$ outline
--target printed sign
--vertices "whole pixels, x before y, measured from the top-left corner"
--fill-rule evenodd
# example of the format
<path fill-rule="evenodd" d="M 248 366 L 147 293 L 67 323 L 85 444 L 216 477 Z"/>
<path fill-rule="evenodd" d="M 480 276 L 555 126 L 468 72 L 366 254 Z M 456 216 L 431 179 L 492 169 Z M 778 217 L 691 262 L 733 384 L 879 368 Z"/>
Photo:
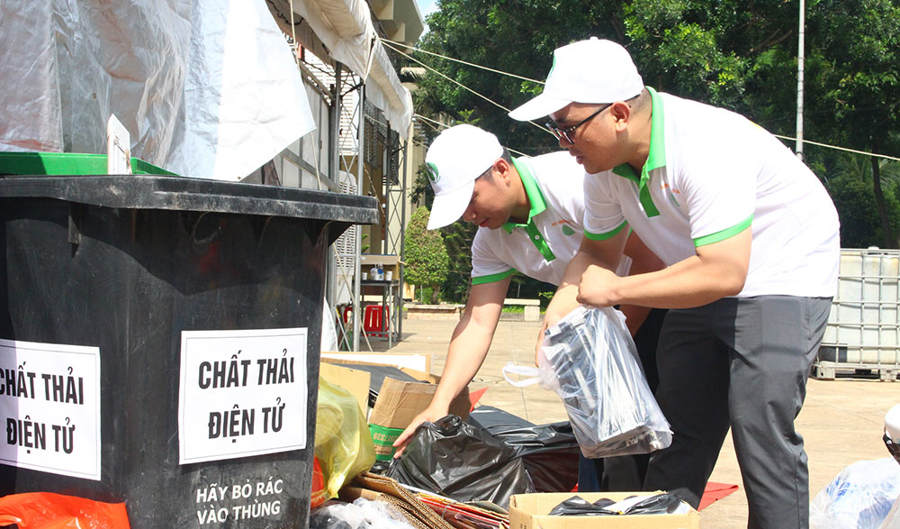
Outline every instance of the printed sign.
<path fill-rule="evenodd" d="M 5 429 L 4 443 L 0 443 L 0 463 L 27 469 L 99 481 L 101 477 L 100 388 L 100 363 L 99 348 L 5 340 L 0 339 L 0 417 Z"/>
<path fill-rule="evenodd" d="M 180 464 L 239 458 L 306 448 L 307 428 L 307 328 L 241 331 L 182 331 L 179 406 L 179 440 Z"/>

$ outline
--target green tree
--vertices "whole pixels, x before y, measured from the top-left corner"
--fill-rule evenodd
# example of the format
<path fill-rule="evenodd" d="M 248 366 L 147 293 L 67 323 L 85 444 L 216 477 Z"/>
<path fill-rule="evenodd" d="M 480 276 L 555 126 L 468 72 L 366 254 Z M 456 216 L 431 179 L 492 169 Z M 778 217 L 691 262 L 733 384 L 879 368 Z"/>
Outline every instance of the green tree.
<path fill-rule="evenodd" d="M 811 116 L 809 137 L 867 152 L 897 155 L 900 150 L 900 34 L 900 9 L 893 0 L 821 0 L 812 4 L 807 32 L 812 62 L 808 90 L 815 94 L 807 108 Z M 897 227 L 891 225 L 889 200 L 881 173 L 884 159 L 869 157 L 869 185 L 873 188 L 874 203 L 878 212 L 883 239 L 880 244 L 883 248 L 898 248 Z M 838 166 L 840 159 L 831 165 Z"/>
<path fill-rule="evenodd" d="M 439 0 L 439 10 L 428 17 L 430 30 L 419 45 L 429 51 L 539 81 L 546 77 L 555 47 L 590 36 L 609 38 L 623 44 L 631 52 L 647 84 L 662 91 L 735 110 L 774 133 L 792 137 L 795 131 L 798 3 L 792 0 L 717 0 L 632 0 L 625 2 L 538 0 Z M 900 7 L 897 0 L 807 0 L 804 135 L 807 140 L 896 156 L 900 153 Z M 414 95 L 418 112 L 446 113 L 457 119 L 479 119 L 479 125 L 495 133 L 506 146 L 534 155 L 559 149 L 553 137 L 531 125 L 511 121 L 503 110 L 442 77 L 429 72 Z M 416 52 L 414 57 L 507 108 L 513 108 L 542 90 L 541 84 L 501 75 Z M 900 227 L 892 225 L 890 199 L 881 173 L 884 163 L 869 156 L 868 186 L 879 221 L 882 247 L 897 247 Z M 807 144 L 803 159 L 822 179 L 830 179 L 841 170 L 841 153 Z"/>
<path fill-rule="evenodd" d="M 473 223 L 459 221 L 441 229 L 449 257 L 449 272 L 442 288 L 445 295 L 454 302 L 465 303 L 470 285 L 471 271 L 471 249 L 475 234 L 478 228 Z"/>
<path fill-rule="evenodd" d="M 885 239 L 879 211 L 873 205 L 875 201 L 874 190 L 871 185 L 871 166 L 868 155 L 844 154 L 840 159 L 834 172 L 835 177 L 828 180 L 826 186 L 839 212 L 841 227 L 841 238 L 842 246 L 848 248 L 866 248 L 872 246 L 882 246 Z M 896 232 L 900 225 L 900 163 L 882 160 L 879 164 L 887 216 L 892 230 Z"/>
<path fill-rule="evenodd" d="M 406 281 L 416 286 L 432 288 L 432 303 L 438 303 L 440 287 L 448 275 L 449 259 L 440 230 L 426 230 L 429 214 L 428 208 L 420 207 L 413 213 L 406 231 L 405 251 L 406 265 L 404 275 Z"/>

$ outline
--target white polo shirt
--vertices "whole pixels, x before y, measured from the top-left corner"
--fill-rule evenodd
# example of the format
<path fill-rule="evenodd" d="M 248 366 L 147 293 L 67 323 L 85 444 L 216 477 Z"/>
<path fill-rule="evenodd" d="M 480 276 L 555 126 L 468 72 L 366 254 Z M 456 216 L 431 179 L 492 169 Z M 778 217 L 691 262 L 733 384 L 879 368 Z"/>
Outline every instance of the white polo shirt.
<path fill-rule="evenodd" d="M 523 182 L 531 206 L 528 220 L 523 224 L 507 223 L 499 229 L 478 228 L 472 247 L 472 285 L 502 280 L 518 271 L 527 276 L 556 285 L 561 281 L 567 265 L 576 253 L 582 240 L 584 211 L 583 190 L 585 174 L 582 167 L 566 151 L 529 158 L 525 157 L 512 160 Z"/>
<path fill-rule="evenodd" d="M 838 216 L 831 199 L 815 175 L 778 139 L 738 114 L 649 89 L 652 100 L 651 142 L 648 158 L 639 176 L 626 163 L 609 171 L 585 176 L 585 236 L 601 241 L 629 224 L 652 251 L 669 266 L 695 255 L 697 247 L 727 239 L 752 226 L 752 244 L 749 271 L 743 290 L 736 296 L 782 295 L 826 297 L 835 295 L 840 251 Z"/>

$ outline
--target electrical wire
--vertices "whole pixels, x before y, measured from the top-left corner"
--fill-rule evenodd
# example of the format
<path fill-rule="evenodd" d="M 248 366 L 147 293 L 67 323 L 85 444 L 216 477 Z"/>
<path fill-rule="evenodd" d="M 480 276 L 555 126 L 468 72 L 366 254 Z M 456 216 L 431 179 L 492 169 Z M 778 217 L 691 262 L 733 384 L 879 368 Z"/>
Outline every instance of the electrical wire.
<path fill-rule="evenodd" d="M 804 139 L 800 140 L 805 144 L 828 148 L 851 153 L 865 155 L 872 157 L 886 159 L 894 161 L 900 161 L 900 158 L 881 154 L 873 153 L 837 146 L 821 143 Z M 791 141 L 796 141 L 797 138 L 775 134 L 773 134 L 775 137 Z"/>
<path fill-rule="evenodd" d="M 454 58 L 386 39 L 382 39 L 383 43 L 395 51 L 433 72 L 484 99 L 507 112 L 510 110 L 469 88 L 422 62 L 399 50 L 391 45 L 397 45 L 442 59 L 459 63 L 468 66 L 503 75 L 544 85 L 546 83 L 525 77 Z M 803 139 L 803 143 L 820 147 L 895 161 L 900 161 L 900 158 L 887 155 L 862 151 L 834 145 Z M 798 139 L 782 135 L 772 134 L 778 138 L 793 141 Z M 531 123 L 546 132 L 545 128 L 532 121 Z"/>
<path fill-rule="evenodd" d="M 511 110 L 457 81 L 419 60 L 414 58 L 383 40 L 385 46 L 414 62 L 421 65 L 427 69 L 444 78 L 490 103 L 509 113 Z M 529 121 L 529 123 L 546 133 L 552 135 L 552 134 L 549 130 L 533 121 Z"/>
<path fill-rule="evenodd" d="M 382 39 L 383 42 L 387 42 L 391 44 L 402 46 L 406 48 L 443 59 L 473 67 L 487 71 L 519 79 L 539 84 L 543 86 L 546 82 L 525 77 L 480 65 L 432 52 L 413 46 L 387 39 Z"/>

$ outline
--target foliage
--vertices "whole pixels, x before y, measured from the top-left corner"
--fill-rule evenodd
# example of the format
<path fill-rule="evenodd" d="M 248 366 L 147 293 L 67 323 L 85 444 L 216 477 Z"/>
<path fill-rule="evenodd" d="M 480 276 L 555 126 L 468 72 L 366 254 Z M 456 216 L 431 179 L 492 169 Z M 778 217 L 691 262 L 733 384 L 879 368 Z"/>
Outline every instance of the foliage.
<path fill-rule="evenodd" d="M 631 0 L 627 2 L 598 2 L 590 0 L 439 0 L 439 10 L 428 17 L 429 29 L 419 46 L 432 52 L 518 75 L 534 81 L 505 76 L 416 52 L 415 58 L 506 108 L 513 108 L 540 92 L 556 47 L 591 36 L 619 41 L 630 51 L 647 84 L 663 91 L 737 111 L 777 134 L 794 137 L 796 121 L 798 3 L 782 0 L 716 0 Z M 900 155 L 900 7 L 895 0 L 807 0 L 805 39 L 804 137 L 812 141 L 894 156 Z M 423 76 L 414 97 L 418 113 L 446 114 L 459 121 L 474 122 L 496 134 L 506 146 L 534 155 L 559 149 L 553 137 L 532 124 L 513 122 L 505 111 L 438 75 L 429 73 Z M 900 226 L 893 224 L 890 201 L 897 195 L 883 187 L 882 162 L 869 160 L 870 203 L 836 199 L 842 218 L 866 218 L 873 206 L 878 216 L 882 247 L 896 247 Z M 824 181 L 839 180 L 828 188 L 836 193 L 860 188 L 860 181 L 846 182 L 837 175 L 843 162 L 842 153 L 806 144 L 803 159 Z"/>
<path fill-rule="evenodd" d="M 407 282 L 413 285 L 427 287 L 432 287 L 432 303 L 437 303 L 440 290 L 440 285 L 447 277 L 449 265 L 448 256 L 441 233 L 437 230 L 426 230 L 429 213 L 428 208 L 420 207 L 413 213 L 406 231 L 405 251 L 406 263 L 404 278 Z"/>
<path fill-rule="evenodd" d="M 839 212 L 841 227 L 841 243 L 844 248 L 866 248 L 872 246 L 882 246 L 885 239 L 878 210 L 872 206 L 875 201 L 873 188 L 871 184 L 872 172 L 868 157 L 859 155 L 844 155 L 838 163 L 835 178 L 829 179 L 826 186 Z M 881 162 L 882 185 L 884 190 L 887 215 L 894 232 L 900 228 L 900 162 Z"/>
<path fill-rule="evenodd" d="M 418 201 L 419 205 L 426 207 L 430 211 L 434 200 L 434 193 L 428 177 L 427 165 L 423 163 L 416 169 L 416 177 L 413 183 L 412 195 L 413 199 Z"/>
<path fill-rule="evenodd" d="M 456 302 L 465 302 L 470 284 L 471 270 L 471 249 L 475 234 L 478 228 L 472 224 L 461 220 L 441 229 L 450 261 L 449 272 L 442 286 L 442 290 L 447 298 Z"/>

